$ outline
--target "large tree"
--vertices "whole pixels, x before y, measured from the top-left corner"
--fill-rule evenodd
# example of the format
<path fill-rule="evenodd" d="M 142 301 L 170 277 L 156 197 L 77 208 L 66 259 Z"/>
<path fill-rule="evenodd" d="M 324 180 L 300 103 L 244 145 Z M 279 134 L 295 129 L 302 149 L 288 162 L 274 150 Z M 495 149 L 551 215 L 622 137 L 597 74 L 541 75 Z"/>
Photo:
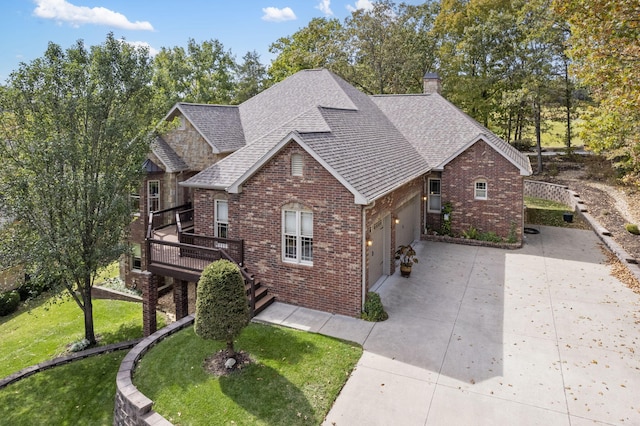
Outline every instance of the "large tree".
<path fill-rule="evenodd" d="M 68 292 L 84 313 L 85 337 L 91 344 L 95 343 L 91 290 L 98 270 L 116 259 L 125 252 L 125 231 L 132 218 L 129 197 L 139 184 L 141 165 L 148 148 L 145 138 L 153 121 L 148 111 L 152 95 L 151 80 L 152 70 L 148 52 L 144 49 L 134 47 L 109 34 L 103 44 L 89 48 L 79 41 L 66 50 L 51 42 L 44 55 L 13 72 L 0 99 L 0 188 L 6 206 L 18 220 L 15 250 L 21 250 L 23 260 L 35 266 L 60 289 Z"/>
<path fill-rule="evenodd" d="M 570 23 L 569 54 L 574 62 L 573 69 L 576 75 L 591 91 L 597 103 L 583 116 L 584 120 L 582 136 L 588 146 L 597 152 L 603 152 L 609 155 L 629 180 L 640 183 L 640 5 L 639 0 L 569 0 L 563 1 L 555 0 L 555 9 Z"/>
<path fill-rule="evenodd" d="M 228 104 L 232 101 L 234 87 L 233 74 L 236 64 L 230 51 L 226 50 L 220 41 L 213 39 L 198 43 L 193 39 L 189 39 L 186 50 L 182 47 L 164 48 L 154 57 L 154 69 L 153 84 L 157 91 L 156 107 L 164 113 L 177 102 L 186 102 L 220 104 Z"/>
<path fill-rule="evenodd" d="M 243 62 L 237 66 L 236 71 L 235 86 L 233 104 L 239 104 L 258 94 L 268 86 L 268 77 L 266 67 L 260 61 L 260 55 L 255 51 L 247 52 L 243 58 Z"/>

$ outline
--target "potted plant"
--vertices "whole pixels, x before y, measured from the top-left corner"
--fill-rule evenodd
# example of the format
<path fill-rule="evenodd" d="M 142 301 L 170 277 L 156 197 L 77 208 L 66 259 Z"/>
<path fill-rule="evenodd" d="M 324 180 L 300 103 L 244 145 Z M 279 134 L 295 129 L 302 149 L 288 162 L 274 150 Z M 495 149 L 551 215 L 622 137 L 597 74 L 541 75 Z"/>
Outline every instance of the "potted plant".
<path fill-rule="evenodd" d="M 400 245 L 397 250 L 395 254 L 395 258 L 400 261 L 400 266 L 401 276 L 405 277 L 409 277 L 411 273 L 412 265 L 418 262 L 415 251 L 411 245 Z"/>

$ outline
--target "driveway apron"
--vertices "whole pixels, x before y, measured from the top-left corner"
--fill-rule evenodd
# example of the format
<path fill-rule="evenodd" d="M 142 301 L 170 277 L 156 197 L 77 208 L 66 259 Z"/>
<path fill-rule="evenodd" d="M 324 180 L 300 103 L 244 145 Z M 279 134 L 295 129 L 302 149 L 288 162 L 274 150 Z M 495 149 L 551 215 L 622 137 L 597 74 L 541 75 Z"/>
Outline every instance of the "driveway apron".
<path fill-rule="evenodd" d="M 400 277 L 399 272 L 389 277 L 376 288 L 389 315 L 388 321 L 372 323 L 277 303 L 259 316 L 258 320 L 290 326 L 355 341 L 363 345 L 364 353 L 326 418 L 324 425 L 541 425 L 640 424 L 640 297 L 612 276 L 597 235 L 590 231 L 539 226 L 540 234 L 528 235 L 522 249 L 508 250 L 424 241 L 415 244 L 420 263 L 415 264 L 410 278 Z"/>

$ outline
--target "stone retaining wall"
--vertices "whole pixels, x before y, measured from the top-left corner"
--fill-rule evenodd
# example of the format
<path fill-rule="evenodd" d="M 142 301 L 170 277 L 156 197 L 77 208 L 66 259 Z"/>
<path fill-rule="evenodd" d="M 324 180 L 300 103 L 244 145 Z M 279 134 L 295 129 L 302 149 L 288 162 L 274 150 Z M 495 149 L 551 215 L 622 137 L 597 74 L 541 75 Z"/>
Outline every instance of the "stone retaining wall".
<path fill-rule="evenodd" d="M 153 425 L 158 426 L 169 426 L 173 424 L 159 414 L 152 410 L 153 401 L 140 392 L 132 383 L 132 374 L 138 362 L 146 352 L 156 344 L 165 338 L 191 325 L 194 320 L 194 315 L 190 315 L 146 337 L 128 353 L 122 362 L 116 378 L 116 392 L 113 425 L 124 426 Z"/>
<path fill-rule="evenodd" d="M 524 182 L 524 196 L 534 197 L 557 202 L 570 206 L 573 211 L 587 211 L 582 201 L 577 193 L 569 189 L 567 186 L 538 181 L 526 180 Z"/>

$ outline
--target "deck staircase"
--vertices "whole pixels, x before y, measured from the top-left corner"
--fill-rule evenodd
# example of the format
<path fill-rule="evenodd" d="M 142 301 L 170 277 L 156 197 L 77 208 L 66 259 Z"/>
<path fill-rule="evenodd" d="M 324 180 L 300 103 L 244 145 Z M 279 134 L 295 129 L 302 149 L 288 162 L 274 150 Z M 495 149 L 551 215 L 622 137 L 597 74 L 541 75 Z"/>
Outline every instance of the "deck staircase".
<path fill-rule="evenodd" d="M 161 275 L 194 282 L 198 281 L 202 272 L 207 265 L 214 261 L 221 259 L 227 259 L 238 265 L 244 280 L 251 318 L 261 312 L 275 301 L 275 297 L 268 292 L 268 288 L 260 283 L 244 264 L 244 246 L 242 240 L 238 240 L 204 236 L 194 234 L 185 230 L 190 228 L 189 224 L 192 220 L 192 210 L 183 209 L 191 206 L 180 206 L 175 208 L 150 213 L 147 237 L 147 255 L 149 271 Z"/>

